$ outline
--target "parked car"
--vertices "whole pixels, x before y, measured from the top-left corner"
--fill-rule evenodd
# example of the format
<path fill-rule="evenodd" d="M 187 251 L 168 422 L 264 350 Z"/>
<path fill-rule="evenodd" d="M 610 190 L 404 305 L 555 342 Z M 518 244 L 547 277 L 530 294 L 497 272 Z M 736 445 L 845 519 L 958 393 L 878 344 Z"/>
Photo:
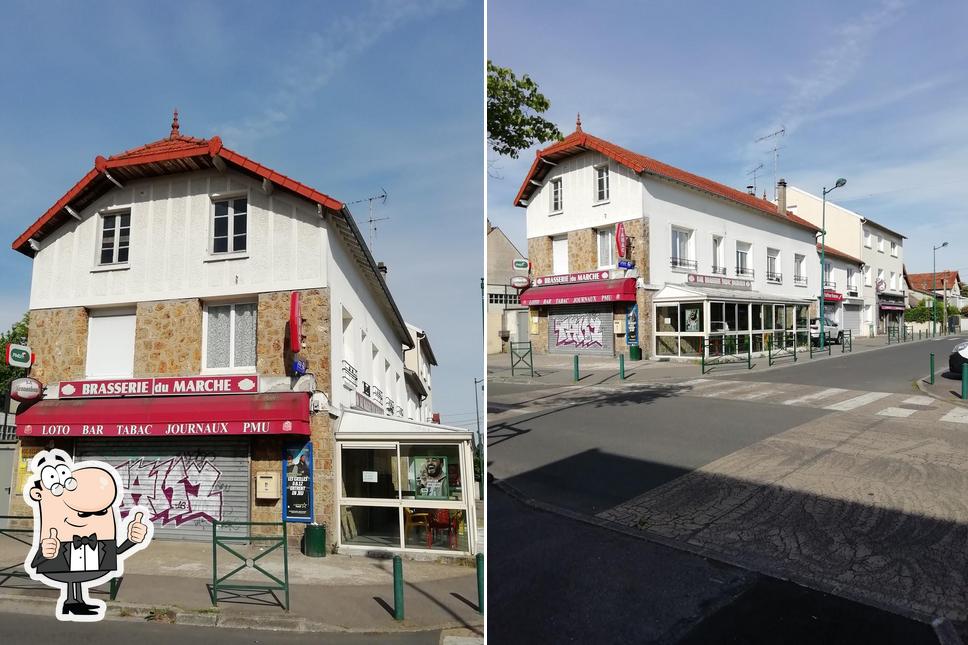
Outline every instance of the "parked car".
<path fill-rule="evenodd" d="M 958 378 L 960 378 L 962 374 L 962 365 L 968 363 L 968 342 L 963 342 L 955 346 L 949 357 L 949 371 Z"/>
<path fill-rule="evenodd" d="M 844 334 L 838 323 L 834 322 L 829 319 L 825 319 L 824 328 L 824 334 L 826 342 L 835 342 L 842 345 Z M 819 318 L 812 318 L 810 321 L 810 332 L 812 340 L 816 344 L 820 344 L 820 331 Z"/>

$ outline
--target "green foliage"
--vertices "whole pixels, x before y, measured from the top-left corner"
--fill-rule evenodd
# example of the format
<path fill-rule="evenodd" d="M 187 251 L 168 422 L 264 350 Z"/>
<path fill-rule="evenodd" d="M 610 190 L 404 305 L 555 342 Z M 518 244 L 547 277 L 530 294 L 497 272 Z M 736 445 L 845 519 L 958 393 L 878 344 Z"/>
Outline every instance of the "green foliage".
<path fill-rule="evenodd" d="M 962 307 L 960 311 L 961 316 L 968 317 L 968 305 Z"/>
<path fill-rule="evenodd" d="M 516 159 L 519 152 L 539 142 L 562 139 L 562 135 L 558 128 L 540 115 L 546 112 L 550 106 L 549 100 L 539 92 L 537 84 L 526 74 L 519 78 L 510 69 L 496 66 L 489 60 L 487 64 L 487 114 L 488 142 L 493 151 Z"/>
<path fill-rule="evenodd" d="M 905 322 L 918 323 L 930 322 L 933 320 L 940 322 L 946 320 L 943 302 L 939 300 L 934 301 L 934 316 L 932 316 L 932 311 L 931 302 L 927 299 L 919 302 L 917 306 L 907 309 L 904 314 L 904 318 Z M 959 311 L 954 305 L 949 305 L 947 311 L 947 315 L 959 315 Z"/>
<path fill-rule="evenodd" d="M 27 344 L 28 320 L 28 315 L 26 312 L 20 321 L 16 322 L 8 331 L 0 335 L 0 346 L 5 356 L 7 344 L 11 343 L 18 344 Z M 7 365 L 5 359 L 0 367 L 0 391 L 4 394 L 9 392 L 10 383 L 15 379 L 24 376 L 24 370 Z"/>

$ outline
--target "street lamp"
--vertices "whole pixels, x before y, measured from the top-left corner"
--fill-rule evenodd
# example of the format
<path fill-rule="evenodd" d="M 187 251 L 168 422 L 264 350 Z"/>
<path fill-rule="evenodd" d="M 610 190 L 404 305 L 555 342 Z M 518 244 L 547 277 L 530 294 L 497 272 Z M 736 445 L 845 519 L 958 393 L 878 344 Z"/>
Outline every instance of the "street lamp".
<path fill-rule="evenodd" d="M 833 187 L 828 190 L 825 186 L 823 190 L 822 217 L 821 240 L 821 287 L 819 315 L 820 335 L 820 344 L 821 348 L 826 347 L 825 334 L 824 328 L 825 320 L 824 314 L 825 298 L 825 237 L 826 233 L 825 226 L 825 211 L 826 195 L 837 188 L 844 186 L 846 183 L 846 178 L 838 178 Z"/>
<path fill-rule="evenodd" d="M 932 276 L 933 280 L 932 295 L 932 336 L 936 336 L 936 301 L 937 297 L 936 290 L 936 251 L 947 246 L 949 242 L 945 241 L 940 245 L 933 247 L 933 269 Z"/>

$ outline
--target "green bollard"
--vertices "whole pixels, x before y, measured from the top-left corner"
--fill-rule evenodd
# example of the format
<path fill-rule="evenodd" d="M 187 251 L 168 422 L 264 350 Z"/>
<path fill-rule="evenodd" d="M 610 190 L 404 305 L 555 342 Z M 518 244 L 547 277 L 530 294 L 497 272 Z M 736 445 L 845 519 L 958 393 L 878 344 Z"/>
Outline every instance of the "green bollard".
<path fill-rule="evenodd" d="M 394 619 L 400 621 L 404 620 L 404 605 L 403 582 L 402 561 L 399 555 L 394 555 L 393 560 L 394 594 Z"/>
<path fill-rule="evenodd" d="M 484 614 L 484 556 L 481 552 L 476 555 L 477 575 L 478 597 L 478 613 L 482 615 Z"/>
<path fill-rule="evenodd" d="M 625 374 L 624 358 L 624 354 L 620 354 L 618 358 L 619 358 L 619 372 L 620 380 L 624 381 L 626 377 Z"/>
<path fill-rule="evenodd" d="M 573 359 L 573 378 L 574 382 L 579 382 L 579 356 L 576 354 Z"/>
<path fill-rule="evenodd" d="M 935 382 L 935 354 L 931 352 L 930 357 L 930 370 L 929 381 L 932 386 Z"/>
<path fill-rule="evenodd" d="M 961 377 L 962 381 L 961 396 L 962 400 L 968 400 L 968 363 L 964 363 L 962 367 L 962 372 Z"/>

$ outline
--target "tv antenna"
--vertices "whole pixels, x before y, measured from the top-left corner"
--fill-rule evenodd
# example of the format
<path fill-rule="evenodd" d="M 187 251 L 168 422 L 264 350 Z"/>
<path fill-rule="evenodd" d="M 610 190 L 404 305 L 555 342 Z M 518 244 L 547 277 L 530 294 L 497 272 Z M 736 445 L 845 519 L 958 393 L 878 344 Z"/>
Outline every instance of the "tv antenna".
<path fill-rule="evenodd" d="M 776 193 L 778 158 L 779 151 L 785 147 L 778 145 L 779 138 L 785 136 L 785 126 L 781 125 L 780 129 L 762 137 L 755 139 L 756 144 L 773 138 L 773 146 L 772 150 L 773 154 L 773 178 L 774 200 L 775 201 L 777 197 Z"/>
<path fill-rule="evenodd" d="M 748 176 L 752 175 L 753 181 L 752 187 L 753 191 L 752 194 L 756 194 L 756 185 L 757 173 L 764 168 L 764 164 L 760 163 L 754 168 L 746 173 Z"/>
<path fill-rule="evenodd" d="M 375 242 L 377 230 L 377 222 L 389 220 L 390 217 L 373 218 L 373 203 L 380 200 L 384 206 L 388 200 L 388 195 L 384 188 L 381 187 L 381 193 L 350 202 L 347 204 L 355 204 L 364 202 L 368 202 L 368 217 L 366 221 L 369 227 L 370 236 L 369 245 L 371 254 L 375 254 Z"/>

